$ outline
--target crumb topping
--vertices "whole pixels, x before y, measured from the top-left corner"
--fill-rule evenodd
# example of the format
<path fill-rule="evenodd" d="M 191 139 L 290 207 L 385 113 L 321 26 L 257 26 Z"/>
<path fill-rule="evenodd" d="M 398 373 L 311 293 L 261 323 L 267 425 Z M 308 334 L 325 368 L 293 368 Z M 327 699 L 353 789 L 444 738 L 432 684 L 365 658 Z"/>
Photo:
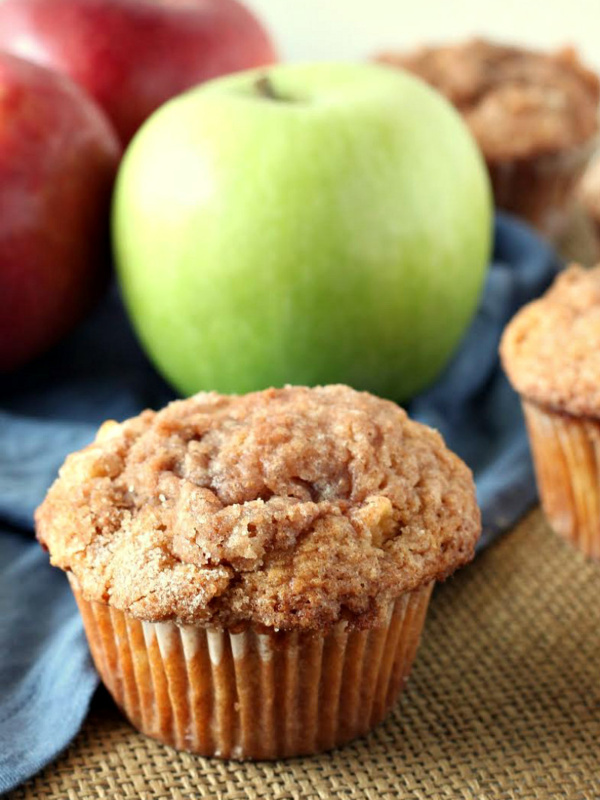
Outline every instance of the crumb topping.
<path fill-rule="evenodd" d="M 573 414 L 596 417 L 600 416 L 600 265 L 590 270 L 573 265 L 560 275 L 544 296 L 522 308 L 506 329 L 501 342 L 501 355 L 506 372 L 517 391 L 527 398 L 552 409 Z"/>
<path fill-rule="evenodd" d="M 121 423 L 105 422 L 91 446 L 69 456 L 35 517 L 39 540 L 50 550 L 52 563 L 73 574 L 86 599 L 103 601 L 145 620 L 224 626 L 251 624 L 280 628 L 321 628 L 342 619 L 369 625 L 388 600 L 434 579 L 441 579 L 472 557 L 481 526 L 471 472 L 434 431 L 413 421 L 397 405 L 340 385 L 315 388 L 289 387 L 237 397 L 205 392 Z"/>
<path fill-rule="evenodd" d="M 447 97 L 462 114 L 488 160 L 518 159 L 557 152 L 589 141 L 597 131 L 597 115 L 600 92 L 598 77 L 582 65 L 574 49 L 566 48 L 558 52 L 547 54 L 475 39 L 461 44 L 422 48 L 411 54 L 386 53 L 378 57 L 378 61 L 409 70 L 423 79 Z"/>

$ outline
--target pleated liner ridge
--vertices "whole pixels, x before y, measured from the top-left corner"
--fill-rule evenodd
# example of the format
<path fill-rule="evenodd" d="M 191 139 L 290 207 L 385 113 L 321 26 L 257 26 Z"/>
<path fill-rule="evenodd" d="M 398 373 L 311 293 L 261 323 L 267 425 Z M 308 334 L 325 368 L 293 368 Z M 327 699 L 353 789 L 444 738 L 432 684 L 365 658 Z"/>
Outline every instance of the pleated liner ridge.
<path fill-rule="evenodd" d="M 575 417 L 545 409 L 529 401 L 524 401 L 523 405 L 531 444 L 541 502 L 549 522 L 554 529 L 590 557 L 600 560 L 600 422 L 591 418 Z"/>
<path fill-rule="evenodd" d="M 342 621 L 326 634 L 287 632 L 254 632 L 251 628 L 237 634 L 211 628 L 144 622 L 100 602 L 85 601 L 72 578 L 71 583 L 83 620 L 93 659 L 106 687 L 134 726 L 144 733 L 172 746 L 208 756 L 241 759 L 271 759 L 315 753 L 337 747 L 370 730 L 382 720 L 404 686 L 418 646 L 433 583 L 406 594 L 390 604 L 385 625 L 365 630 L 350 630 Z"/>

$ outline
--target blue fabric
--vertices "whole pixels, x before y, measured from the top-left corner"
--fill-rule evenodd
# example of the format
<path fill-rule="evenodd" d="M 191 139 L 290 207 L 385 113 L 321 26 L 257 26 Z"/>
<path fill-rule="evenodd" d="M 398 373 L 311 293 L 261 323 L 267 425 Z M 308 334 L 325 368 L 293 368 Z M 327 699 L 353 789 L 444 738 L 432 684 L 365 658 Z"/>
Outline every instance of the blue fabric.
<path fill-rule="evenodd" d="M 79 616 L 64 575 L 49 567 L 46 554 L 31 540 L 32 515 L 68 452 L 86 445 L 105 418 L 124 419 L 147 407 L 161 407 L 174 395 L 155 373 L 136 344 L 114 289 L 90 320 L 58 348 L 29 367 L 3 380 L 0 390 L 0 792 L 8 790 L 39 770 L 66 746 L 79 729 L 98 681 L 89 657 Z M 442 431 L 449 445 L 466 459 L 475 472 L 484 521 L 483 545 L 513 524 L 535 498 L 535 486 L 519 404 L 498 367 L 497 347 L 501 330 L 520 305 L 543 292 L 560 266 L 551 249 L 524 226 L 506 218 L 497 219 L 494 259 L 477 317 L 457 356 L 434 387 L 411 403 L 410 414 Z"/>

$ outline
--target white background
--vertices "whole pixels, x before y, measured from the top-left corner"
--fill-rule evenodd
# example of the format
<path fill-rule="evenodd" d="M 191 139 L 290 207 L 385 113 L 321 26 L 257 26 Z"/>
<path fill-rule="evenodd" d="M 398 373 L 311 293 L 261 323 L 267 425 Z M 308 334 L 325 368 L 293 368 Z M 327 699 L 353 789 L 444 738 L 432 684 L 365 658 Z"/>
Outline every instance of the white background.
<path fill-rule="evenodd" d="M 284 60 L 360 59 L 384 48 L 413 47 L 421 43 L 454 40 L 477 34 L 540 47 L 557 47 L 567 43 L 575 44 L 589 64 L 600 70 L 600 0 L 245 0 L 260 16 L 269 28 Z"/>

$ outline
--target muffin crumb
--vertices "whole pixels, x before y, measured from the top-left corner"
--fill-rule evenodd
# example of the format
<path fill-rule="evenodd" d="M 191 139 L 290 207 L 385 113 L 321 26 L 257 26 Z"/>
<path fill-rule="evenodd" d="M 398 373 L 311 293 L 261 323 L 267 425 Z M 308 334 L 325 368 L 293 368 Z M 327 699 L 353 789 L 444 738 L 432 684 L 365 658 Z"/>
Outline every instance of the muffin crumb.
<path fill-rule="evenodd" d="M 521 309 L 506 329 L 501 342 L 501 356 L 506 371 L 516 390 L 526 398 L 552 410 L 592 417 L 600 417 L 600 265 L 590 269 L 573 264 L 560 275 L 544 296 Z"/>
<path fill-rule="evenodd" d="M 581 63 L 575 50 L 570 47 L 548 54 L 478 39 L 460 44 L 426 47 L 408 54 L 384 53 L 377 58 L 378 62 L 406 69 L 420 77 L 443 94 L 457 107 L 472 131 L 487 160 L 519 159 L 555 153 L 588 142 L 598 129 L 597 115 L 600 90 L 599 78 Z"/>
<path fill-rule="evenodd" d="M 120 423 L 103 424 L 93 444 L 68 458 L 36 515 L 38 539 L 50 549 L 52 563 L 69 572 L 87 600 L 102 600 L 141 619 L 227 627 L 244 623 L 282 629 L 320 629 L 343 619 L 356 626 L 370 625 L 390 599 L 445 576 L 472 557 L 481 526 L 471 473 L 435 431 L 413 421 L 397 405 L 340 385 L 310 389 L 294 386 L 235 397 L 206 392 Z"/>

